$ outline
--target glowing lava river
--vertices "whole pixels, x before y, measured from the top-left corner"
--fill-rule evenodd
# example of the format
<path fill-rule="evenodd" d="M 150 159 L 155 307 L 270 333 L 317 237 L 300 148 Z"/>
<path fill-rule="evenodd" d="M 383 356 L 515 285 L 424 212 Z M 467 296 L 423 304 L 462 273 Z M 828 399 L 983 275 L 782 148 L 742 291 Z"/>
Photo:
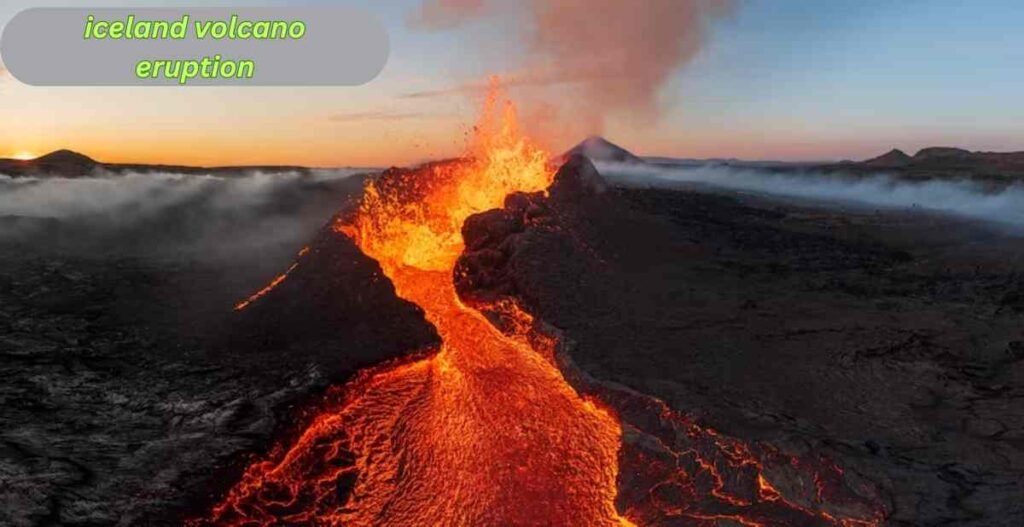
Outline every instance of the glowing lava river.
<path fill-rule="evenodd" d="M 460 228 L 469 215 L 500 207 L 508 193 L 545 191 L 555 175 L 547 154 L 519 136 L 511 106 L 496 112 L 493 94 L 466 160 L 428 165 L 414 171 L 387 173 L 368 184 L 358 211 L 335 226 L 380 264 L 399 296 L 420 306 L 443 340 L 439 351 L 425 358 L 366 370 L 344 388 L 335 403 L 323 407 L 298 439 L 249 466 L 240 480 L 201 523 L 222 525 L 483 526 L 530 525 L 577 526 L 634 525 L 616 509 L 623 430 L 617 418 L 600 404 L 577 393 L 552 361 L 551 343 L 530 330 L 532 317 L 514 306 L 501 306 L 513 329 L 498 330 L 481 312 L 460 302 L 453 285 L 453 268 L 464 247 Z"/>

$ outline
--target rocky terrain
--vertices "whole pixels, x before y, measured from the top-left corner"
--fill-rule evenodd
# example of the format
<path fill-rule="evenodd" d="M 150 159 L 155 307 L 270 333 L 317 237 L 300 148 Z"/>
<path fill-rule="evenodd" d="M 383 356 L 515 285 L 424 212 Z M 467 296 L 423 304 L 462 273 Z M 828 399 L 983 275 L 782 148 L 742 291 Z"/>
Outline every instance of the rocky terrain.
<path fill-rule="evenodd" d="M 53 220 L 32 239 L 21 236 L 3 241 L 0 250 L 0 451 L 0 525 L 180 525 L 184 519 L 197 515 L 238 478 L 250 455 L 259 455 L 303 425 L 302 410 L 317 402 L 328 386 L 347 380 L 356 370 L 430 346 L 437 339 L 417 308 L 398 299 L 376 263 L 363 256 L 347 239 L 326 228 L 295 258 L 305 239 L 277 246 L 259 245 L 244 253 L 207 255 L 181 249 L 192 244 L 186 228 L 178 238 L 168 234 L 182 219 L 163 217 L 147 223 L 101 232 L 96 223 L 69 225 Z M 287 280 L 246 309 L 236 312 L 231 308 L 295 262 Z M 119 236 L 127 242 L 119 250 L 110 240 Z M 335 208 L 345 195 L 334 194 Z"/>
<path fill-rule="evenodd" d="M 930 147 L 919 150 L 913 157 L 900 150 L 896 149 L 877 157 L 862 162 L 857 165 L 867 169 L 884 169 L 924 177 L 940 177 L 954 175 L 989 178 L 1007 178 L 1024 176 L 1024 152 L 972 152 L 964 149 L 951 147 Z"/>
<path fill-rule="evenodd" d="M 456 285 L 466 302 L 513 296 L 564 340 L 558 359 L 570 382 L 613 407 L 627 427 L 620 476 L 620 508 L 643 510 L 650 525 L 684 525 L 672 503 L 710 514 L 730 512 L 721 499 L 689 500 L 685 486 L 667 484 L 662 473 L 637 467 L 681 468 L 685 455 L 662 448 L 670 439 L 710 458 L 743 451 L 785 460 L 765 469 L 796 505 L 754 499 L 758 491 L 745 476 L 722 483 L 730 494 L 762 505 L 741 507 L 754 518 L 773 518 L 771 525 L 808 525 L 802 506 L 845 517 L 883 513 L 886 525 L 1016 526 L 1024 520 L 1024 239 L 1014 232 L 926 213 L 826 208 L 737 194 L 615 187 L 575 156 L 548 195 L 512 195 L 503 209 L 475 216 L 464 227 L 467 249 L 456 271 Z M 376 263 L 362 255 L 348 239 L 325 227 L 307 245 L 229 261 L 40 250 L 46 239 L 0 250 L 0 504 L 0 525 L 173 525 L 200 513 L 234 483 L 248 460 L 304 429 L 304 410 L 360 368 L 430 350 L 438 339 L 417 308 L 398 299 Z M 231 308 L 295 263 L 278 285 L 239 312 Z M 800 478 L 802 464 L 812 464 L 813 482 Z M 837 499 L 819 510 L 821 493 Z"/>
<path fill-rule="evenodd" d="M 95 160 L 83 154 L 69 150 L 61 149 L 33 159 L 0 159 L 0 173 L 14 177 L 27 176 L 83 177 L 101 173 L 148 172 L 170 172 L 184 174 L 236 175 L 248 171 L 257 170 L 265 172 L 292 172 L 307 173 L 311 171 L 308 167 L 290 166 L 252 166 L 230 167 L 201 167 L 174 165 L 116 163 L 106 163 Z"/>
<path fill-rule="evenodd" d="M 618 408 L 621 418 L 644 432 L 666 426 L 662 418 L 618 395 L 637 392 L 654 395 L 698 423 L 747 442 L 799 456 L 811 452 L 834 460 L 850 476 L 862 477 L 878 488 L 888 525 L 1020 525 L 1024 520 L 1024 315 L 1024 237 L 989 227 L 925 214 L 821 209 L 735 195 L 606 187 L 587 162 L 576 159 L 583 177 L 552 190 L 549 200 L 534 196 L 512 197 L 504 210 L 471 218 L 464 229 L 469 249 L 461 261 L 457 284 L 466 299 L 516 298 L 571 339 L 564 364 L 580 389 L 598 394 Z"/>
<path fill-rule="evenodd" d="M 749 169 L 772 173 L 803 175 L 825 175 L 855 177 L 871 177 L 883 174 L 900 180 L 913 181 L 952 181 L 963 180 L 979 182 L 993 189 L 1001 189 L 1021 181 L 1024 176 L 1024 152 L 976 152 L 954 147 L 926 147 L 911 155 L 895 148 L 881 155 L 861 161 L 810 162 L 755 161 L 735 159 L 681 159 L 661 157 L 649 157 L 642 160 L 655 166 L 694 168 L 699 167 L 729 167 L 737 169 Z M 619 152 L 620 148 L 597 147 L 587 148 L 585 142 L 568 152 L 581 154 L 596 162 L 635 163 L 632 159 Z M 600 138 L 591 138 L 591 142 L 599 145 L 608 142 Z"/>
<path fill-rule="evenodd" d="M 954 147 L 928 147 L 920 150 L 912 156 L 898 149 L 894 149 L 882 155 L 861 161 L 844 161 L 836 163 L 749 163 L 741 161 L 726 162 L 725 164 L 740 167 L 750 167 L 782 173 L 818 173 L 860 176 L 873 176 L 881 172 L 903 180 L 914 181 L 945 180 L 967 180 L 979 182 L 997 189 L 1019 182 L 1024 176 L 1024 152 L 974 152 Z"/>

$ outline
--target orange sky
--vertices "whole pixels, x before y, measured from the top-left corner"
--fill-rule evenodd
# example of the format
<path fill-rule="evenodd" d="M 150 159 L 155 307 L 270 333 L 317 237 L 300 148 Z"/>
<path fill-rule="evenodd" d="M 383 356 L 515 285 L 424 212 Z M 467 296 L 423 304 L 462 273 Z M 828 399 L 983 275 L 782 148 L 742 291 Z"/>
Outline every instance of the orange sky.
<path fill-rule="evenodd" d="M 816 0 L 749 0 L 739 3 L 728 17 L 716 18 L 703 45 L 658 86 L 654 111 L 640 117 L 628 109 L 603 113 L 603 129 L 589 129 L 590 117 L 567 110 L 576 99 L 562 97 L 546 101 L 563 112 L 557 119 L 528 103 L 524 111 L 528 134 L 558 138 L 544 145 L 557 152 L 591 133 L 599 133 L 641 155 L 796 160 L 863 159 L 897 147 L 912 153 L 921 147 L 939 145 L 998 151 L 1024 150 L 1024 105 L 1019 105 L 1024 4 L 981 0 L 969 3 L 935 0 L 926 13 L 900 2 L 852 2 L 827 8 Z M 0 67 L 0 157 L 43 153 L 67 147 L 102 161 L 207 165 L 282 164 L 317 166 L 390 166 L 452 156 L 462 151 L 467 127 L 472 126 L 479 101 L 450 89 L 483 80 L 488 74 L 522 71 L 532 43 L 522 41 L 522 28 L 505 15 L 481 20 L 461 28 L 429 31 L 407 25 L 408 14 L 425 0 L 381 2 L 355 0 L 379 16 L 391 35 L 391 58 L 379 77 L 364 86 L 327 88 L 205 87 L 133 88 L 30 87 L 17 82 Z M 0 4 L 0 26 L 20 9 L 38 5 L 94 5 L 90 0 L 3 0 Z M 529 102 L 541 87 L 520 86 L 510 92 L 518 101 Z M 167 4 L 168 0 L 133 0 L 133 5 Z M 422 92 L 444 92 L 437 96 L 409 97 Z M 563 60 L 581 59 L 575 51 Z M 594 113 L 590 103 L 581 111 Z"/>
<path fill-rule="evenodd" d="M 359 88 L 33 88 L 8 79 L 0 87 L 0 156 L 12 157 L 20 153 L 41 154 L 61 148 L 71 148 L 103 161 L 208 165 L 235 164 L 299 164 L 313 166 L 374 166 L 413 162 L 459 151 L 463 118 L 461 109 L 430 115 L 408 111 L 398 114 L 397 105 L 387 98 L 362 95 Z M 363 112 L 361 108 L 382 108 L 374 113 Z"/>

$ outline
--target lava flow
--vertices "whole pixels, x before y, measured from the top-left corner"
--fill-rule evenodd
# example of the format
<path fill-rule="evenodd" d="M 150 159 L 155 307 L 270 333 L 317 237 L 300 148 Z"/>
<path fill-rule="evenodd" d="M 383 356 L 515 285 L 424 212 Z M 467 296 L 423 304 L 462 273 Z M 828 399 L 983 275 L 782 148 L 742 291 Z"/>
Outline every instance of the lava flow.
<path fill-rule="evenodd" d="M 349 236 L 365 254 L 377 260 L 401 297 L 420 306 L 442 339 L 441 348 L 428 358 L 369 369 L 345 386 L 335 402 L 325 405 L 294 443 L 249 466 L 239 482 L 200 524 L 237 525 L 303 524 L 361 526 L 448 525 L 463 526 L 549 525 L 556 526 L 610 526 L 634 524 L 616 510 L 623 426 L 604 406 L 575 392 L 552 361 L 552 344 L 531 330 L 531 317 L 510 301 L 488 307 L 513 321 L 500 332 L 481 312 L 462 303 L 453 287 L 453 268 L 464 248 L 461 229 L 469 215 L 501 207 L 508 193 L 546 191 L 555 175 L 547 154 L 519 135 L 512 106 L 497 108 L 497 91 L 492 89 L 470 153 L 462 160 L 431 164 L 414 171 L 391 171 L 369 183 L 357 213 L 334 227 Z M 775 490 L 758 475 L 765 501 L 778 501 Z"/>
<path fill-rule="evenodd" d="M 459 302 L 452 283 L 452 270 L 463 247 L 460 229 L 467 216 L 501 206 L 507 193 L 541 191 L 550 185 L 554 173 L 545 152 L 518 136 L 513 108 L 496 109 L 496 94 L 492 94 L 476 133 L 473 151 L 465 160 L 432 165 L 404 176 L 380 178 L 367 186 L 360 209 L 349 225 L 338 225 L 367 254 L 379 262 L 400 296 L 420 306 L 443 340 L 439 352 L 427 359 L 367 373 L 348 387 L 344 401 L 320 414 L 295 445 L 272 461 L 254 463 L 213 513 L 212 522 L 227 524 L 307 523 L 332 525 L 629 525 L 614 509 L 621 426 L 608 412 L 577 394 L 550 362 L 532 348 L 525 334 L 507 335 L 497 331 L 483 315 Z"/>
<path fill-rule="evenodd" d="M 274 278 L 270 283 L 244 300 L 238 303 L 234 307 L 234 311 L 241 311 L 257 300 L 263 297 L 287 279 L 287 278 L 298 266 L 298 262 L 295 262 L 283 273 Z M 299 251 L 298 256 L 300 258 L 309 252 L 308 245 Z"/>

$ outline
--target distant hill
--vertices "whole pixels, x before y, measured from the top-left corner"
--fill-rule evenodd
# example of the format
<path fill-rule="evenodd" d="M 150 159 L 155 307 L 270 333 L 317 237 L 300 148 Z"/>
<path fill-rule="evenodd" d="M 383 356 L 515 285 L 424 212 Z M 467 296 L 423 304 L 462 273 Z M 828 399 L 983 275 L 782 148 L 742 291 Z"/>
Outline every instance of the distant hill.
<path fill-rule="evenodd" d="M 929 160 L 941 160 L 945 161 L 952 160 L 963 160 L 972 158 L 975 154 L 967 150 L 953 147 L 928 147 L 920 150 L 913 156 L 912 161 L 917 162 L 921 162 Z"/>
<path fill-rule="evenodd" d="M 882 168 L 888 168 L 905 166 L 912 161 L 911 157 L 901 150 L 897 149 L 893 149 L 887 153 L 882 155 L 862 162 L 863 165 L 868 166 Z"/>
<path fill-rule="evenodd" d="M 99 163 L 89 157 L 79 153 L 68 150 L 58 150 L 37 158 L 29 160 L 11 159 L 0 159 L 0 173 L 15 176 L 41 174 L 58 174 L 69 177 L 76 177 L 89 174 Z"/>
<path fill-rule="evenodd" d="M 117 173 L 126 172 L 168 172 L 192 174 L 207 174 L 230 175 L 252 170 L 258 170 L 266 172 L 308 172 L 310 168 L 297 166 L 252 166 L 206 167 L 148 164 L 120 164 L 99 162 L 83 154 L 69 150 L 61 149 L 31 160 L 9 159 L 0 159 L 0 173 L 15 177 L 27 176 L 80 177 L 91 175 L 98 170 Z"/>
<path fill-rule="evenodd" d="M 914 180 L 947 179 L 967 179 L 982 182 L 998 188 L 1024 181 L 1024 151 L 1010 152 L 973 152 L 959 147 L 925 147 L 912 156 L 899 149 L 893 149 L 881 155 L 861 161 L 813 162 L 754 161 L 730 159 L 697 159 L 654 157 L 648 157 L 644 159 L 649 165 L 687 168 L 714 167 L 748 170 L 755 170 L 759 172 L 815 175 L 825 173 L 832 173 L 853 176 L 868 176 L 884 173 L 901 179 Z"/>
<path fill-rule="evenodd" d="M 59 170 L 73 172 L 87 172 L 92 170 L 98 163 L 91 158 L 82 154 L 68 150 L 62 149 L 42 156 L 32 161 L 36 167 L 44 171 L 54 171 Z"/>
<path fill-rule="evenodd" d="M 1013 178 L 1024 177 L 1024 152 L 975 152 L 953 147 L 928 147 L 920 150 L 912 157 L 899 150 L 895 149 L 883 155 L 857 163 L 843 163 L 846 168 L 875 169 L 884 169 L 912 176 L 967 176 L 991 178 Z"/>
<path fill-rule="evenodd" d="M 645 162 L 642 159 L 623 148 L 599 136 L 590 136 L 563 154 L 561 159 L 566 159 L 575 154 L 583 155 L 593 161 L 615 162 L 626 163 L 636 163 L 641 164 Z"/>

